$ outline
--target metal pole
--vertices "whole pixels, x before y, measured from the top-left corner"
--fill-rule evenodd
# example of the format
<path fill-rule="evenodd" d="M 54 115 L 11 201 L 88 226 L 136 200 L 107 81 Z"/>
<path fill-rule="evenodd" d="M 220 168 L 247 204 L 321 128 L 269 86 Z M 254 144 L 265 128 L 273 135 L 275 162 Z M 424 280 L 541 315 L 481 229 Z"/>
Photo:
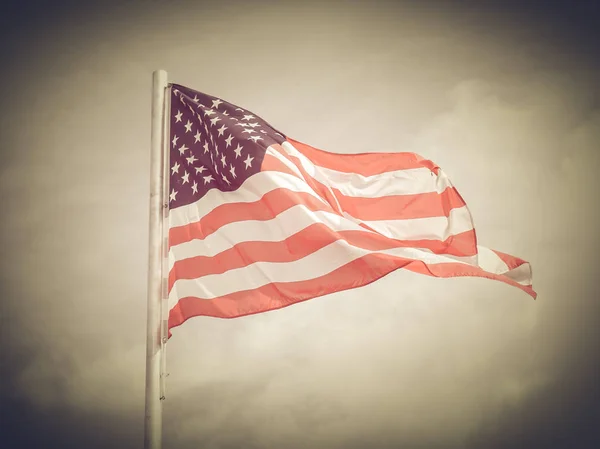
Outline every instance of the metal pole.
<path fill-rule="evenodd" d="M 147 307 L 147 341 L 146 370 L 144 449 L 160 449 L 162 441 L 162 408 L 160 394 L 161 356 L 161 317 L 162 243 L 163 186 L 164 177 L 162 164 L 165 138 L 163 134 L 165 116 L 164 112 L 165 96 L 167 85 L 167 73 L 161 69 L 153 73 L 153 82 L 151 128 L 150 211 Z"/>

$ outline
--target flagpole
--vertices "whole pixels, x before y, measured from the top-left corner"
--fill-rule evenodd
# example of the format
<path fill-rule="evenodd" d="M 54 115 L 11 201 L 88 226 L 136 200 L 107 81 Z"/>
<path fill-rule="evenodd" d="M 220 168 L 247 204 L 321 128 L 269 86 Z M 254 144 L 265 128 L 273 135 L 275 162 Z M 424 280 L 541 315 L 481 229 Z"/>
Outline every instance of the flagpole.
<path fill-rule="evenodd" d="M 162 338 L 161 326 L 162 314 L 161 308 L 162 254 L 162 237 L 163 197 L 164 182 L 163 159 L 164 153 L 165 93 L 167 86 L 167 73 L 161 69 L 153 73 L 151 126 L 150 202 L 147 305 L 146 375 L 144 449 L 160 449 L 162 441 L 162 409 L 160 389 Z"/>

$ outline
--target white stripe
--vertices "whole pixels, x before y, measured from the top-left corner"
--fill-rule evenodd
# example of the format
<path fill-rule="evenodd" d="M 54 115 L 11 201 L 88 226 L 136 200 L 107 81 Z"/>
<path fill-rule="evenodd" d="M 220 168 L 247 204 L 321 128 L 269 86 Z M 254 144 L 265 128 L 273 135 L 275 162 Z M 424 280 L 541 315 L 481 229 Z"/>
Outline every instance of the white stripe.
<path fill-rule="evenodd" d="M 323 211 L 312 211 L 305 206 L 300 204 L 287 209 L 271 220 L 252 220 L 228 223 L 202 240 L 196 239 L 172 246 L 169 252 L 169 271 L 176 261 L 198 256 L 212 257 L 228 249 L 237 244 L 247 241 L 275 242 L 284 240 L 312 224 L 319 223 L 324 223 L 333 231 L 357 230 L 369 232 L 357 224 L 334 213 Z"/>
<path fill-rule="evenodd" d="M 325 187 L 330 192 L 331 196 L 335 201 L 335 210 L 341 214 L 342 212 L 338 199 L 332 189 L 329 181 L 322 176 L 318 177 L 318 173 L 316 173 L 314 165 L 310 161 L 306 160 L 305 166 L 304 168 L 308 167 L 309 173 L 313 173 L 313 178 L 319 180 Z M 308 181 L 305 176 L 295 164 L 280 153 L 270 148 L 273 156 L 290 168 L 294 167 L 293 171 L 299 175 L 301 179 Z M 298 153 L 300 157 L 306 159 L 304 156 Z"/>
<path fill-rule="evenodd" d="M 296 192 L 310 194 L 325 204 L 328 204 L 305 183 L 294 176 L 290 174 L 272 171 L 260 172 L 248 178 L 237 190 L 229 192 L 224 192 L 217 189 L 211 189 L 204 197 L 193 203 L 173 209 L 169 211 L 169 223 L 170 227 L 176 227 L 185 225 L 196 222 L 215 208 L 224 204 L 241 203 L 251 203 L 259 200 L 267 193 L 278 188 L 284 188 Z"/>
<path fill-rule="evenodd" d="M 486 271 L 496 274 L 500 274 L 505 273 L 509 270 L 507 265 L 505 263 L 495 252 L 488 248 L 483 246 L 477 246 L 478 256 L 478 264 Z"/>
<path fill-rule="evenodd" d="M 444 241 L 450 236 L 459 234 L 473 229 L 473 224 L 471 216 L 467 206 L 451 209 L 448 219 L 446 216 L 437 217 L 389 220 L 365 221 L 354 219 L 353 220 L 365 224 L 379 233 L 389 238 L 404 240 L 410 240 L 427 239 Z"/>
<path fill-rule="evenodd" d="M 463 263 L 451 258 L 414 248 L 399 248 L 377 251 L 372 251 L 356 247 L 343 240 L 338 240 L 297 261 L 281 263 L 271 262 L 259 262 L 219 274 L 207 275 L 197 279 L 180 279 L 176 281 L 169 295 L 169 310 L 177 303 L 178 299 L 191 296 L 207 299 L 228 295 L 238 291 L 251 290 L 275 282 L 290 282 L 310 280 L 327 274 L 344 265 L 365 255 L 372 253 L 384 254 L 422 261 L 427 264 L 450 263 Z"/>
<path fill-rule="evenodd" d="M 520 284 L 528 286 L 532 284 L 532 272 L 530 263 L 527 262 L 503 274 L 506 276 Z"/>
<path fill-rule="evenodd" d="M 524 285 L 531 285 L 532 279 L 531 266 L 527 262 L 511 270 L 509 268 L 503 260 L 491 249 L 477 245 L 478 255 L 478 265 L 484 270 L 496 274 L 504 275 L 518 283 Z"/>
<path fill-rule="evenodd" d="M 299 159 L 304 170 L 316 180 L 326 185 L 337 189 L 346 196 L 372 198 L 386 196 L 415 194 L 436 192 L 440 193 L 452 185 L 447 176 L 440 170 L 437 176 L 427 167 L 392 171 L 370 176 L 365 176 L 358 174 L 338 171 L 316 165 L 287 141 L 280 144 L 286 153 Z M 286 159 L 280 156 L 279 160 Z"/>

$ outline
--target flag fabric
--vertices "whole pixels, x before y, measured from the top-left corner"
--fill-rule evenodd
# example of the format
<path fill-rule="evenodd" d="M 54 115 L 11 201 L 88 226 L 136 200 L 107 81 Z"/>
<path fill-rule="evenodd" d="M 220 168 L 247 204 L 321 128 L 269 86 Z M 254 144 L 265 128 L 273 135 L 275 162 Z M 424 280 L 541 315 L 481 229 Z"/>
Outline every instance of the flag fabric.
<path fill-rule="evenodd" d="M 413 153 L 382 153 L 336 154 L 320 150 L 288 137 L 248 110 L 181 85 L 170 86 L 168 182 L 168 284 L 169 330 L 196 316 L 231 318 L 268 311 L 327 294 L 366 285 L 399 268 L 435 277 L 477 276 L 501 281 L 519 288 L 535 298 L 529 263 L 516 257 L 478 245 L 472 217 L 463 199 L 444 172 L 433 162 Z"/>

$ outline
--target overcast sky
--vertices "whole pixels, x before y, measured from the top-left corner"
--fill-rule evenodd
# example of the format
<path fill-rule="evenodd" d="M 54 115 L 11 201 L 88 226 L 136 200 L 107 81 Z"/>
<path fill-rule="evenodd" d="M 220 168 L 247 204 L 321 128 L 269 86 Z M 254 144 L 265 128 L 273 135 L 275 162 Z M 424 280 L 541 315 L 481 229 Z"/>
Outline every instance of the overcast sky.
<path fill-rule="evenodd" d="M 0 141 L 0 298 L 1 331 L 0 370 L 0 448 L 142 448 L 143 441 L 151 74 L 156 68 L 168 71 L 170 80 L 219 97 L 251 110 L 291 137 L 332 152 L 413 151 L 440 164 L 466 200 L 474 218 L 480 244 L 520 257 L 532 263 L 537 300 L 506 284 L 478 278 L 439 279 L 398 271 L 366 287 L 318 298 L 277 311 L 231 320 L 195 318 L 182 325 L 168 343 L 168 380 L 164 414 L 164 448 L 447 448 L 600 448 L 599 330 L 598 288 L 600 131 L 600 40 L 593 28 L 600 11 L 592 2 L 495 6 L 488 2 L 232 2 L 105 1 L 100 7 L 57 1 L 51 9 L 36 1 L 16 6 L 4 1 L 1 12 Z"/>

